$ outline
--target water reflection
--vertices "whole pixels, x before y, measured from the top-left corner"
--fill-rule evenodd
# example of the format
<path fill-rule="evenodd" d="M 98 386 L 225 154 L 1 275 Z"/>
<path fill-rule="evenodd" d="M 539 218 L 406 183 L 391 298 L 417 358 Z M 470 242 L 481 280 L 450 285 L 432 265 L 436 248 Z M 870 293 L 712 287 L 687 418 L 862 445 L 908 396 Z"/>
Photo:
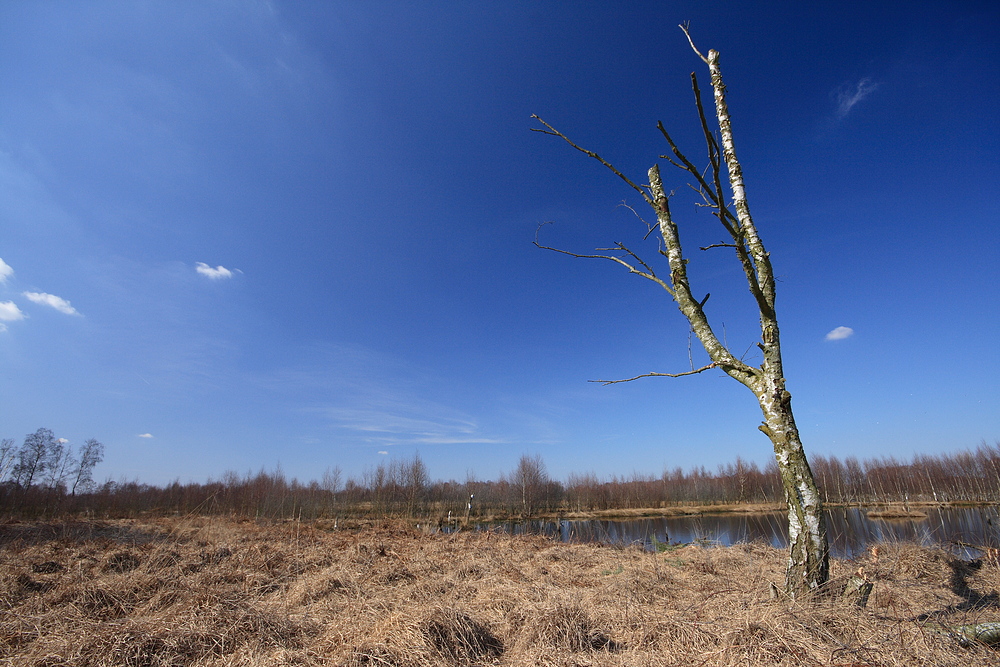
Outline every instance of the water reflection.
<path fill-rule="evenodd" d="M 641 544 L 648 549 L 653 549 L 655 544 L 700 542 L 725 545 L 747 542 L 764 542 L 780 548 L 787 546 L 787 517 L 782 511 L 740 515 L 729 514 L 647 518 L 628 520 L 575 520 L 514 522 L 479 526 L 483 529 L 499 529 L 516 534 L 542 534 L 568 542 L 598 542 L 614 544 Z M 920 508 L 928 517 L 920 519 L 888 519 L 868 518 L 868 508 L 835 508 L 826 512 L 831 554 L 838 558 L 854 558 L 875 542 L 913 542 L 927 546 L 939 544 L 970 545 L 989 547 L 1000 547 L 1000 518 L 997 506 Z"/>

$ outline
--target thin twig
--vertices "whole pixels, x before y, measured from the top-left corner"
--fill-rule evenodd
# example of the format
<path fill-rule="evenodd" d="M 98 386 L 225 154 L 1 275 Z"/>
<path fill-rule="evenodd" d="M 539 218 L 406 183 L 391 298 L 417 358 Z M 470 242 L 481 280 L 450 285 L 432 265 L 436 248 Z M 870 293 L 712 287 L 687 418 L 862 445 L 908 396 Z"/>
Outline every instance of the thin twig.
<path fill-rule="evenodd" d="M 694 329 L 689 327 L 687 346 L 688 350 L 689 364 L 692 370 L 694 370 L 693 360 L 692 345 L 692 336 L 694 333 Z"/>
<path fill-rule="evenodd" d="M 639 379 L 647 377 L 670 377 L 674 378 L 696 374 L 718 367 L 717 363 L 713 362 L 703 367 L 690 371 L 678 373 L 667 373 L 653 372 L 640 375 L 631 378 L 615 380 L 589 380 L 588 382 L 600 383 L 605 386 L 618 383 L 630 382 Z"/>
<path fill-rule="evenodd" d="M 633 258 L 647 270 L 642 271 L 620 257 L 611 255 L 586 254 L 573 252 L 540 244 L 538 240 L 538 232 L 543 225 L 552 223 L 544 221 L 536 230 L 536 238 L 533 243 L 536 247 L 578 258 L 603 259 L 615 262 L 627 268 L 630 272 L 648 279 L 658 284 L 673 296 L 673 290 L 667 282 L 657 276 L 651 267 L 628 248 L 620 243 L 616 243 L 616 249 L 626 253 Z M 613 250 L 612 248 L 597 250 Z"/>
<path fill-rule="evenodd" d="M 651 225 L 642 218 L 635 209 L 624 201 L 623 201 L 618 205 L 628 209 L 642 222 L 647 226 L 647 233 L 644 235 L 643 240 L 647 240 L 649 235 L 653 232 L 659 229 L 659 222 L 655 225 Z"/>

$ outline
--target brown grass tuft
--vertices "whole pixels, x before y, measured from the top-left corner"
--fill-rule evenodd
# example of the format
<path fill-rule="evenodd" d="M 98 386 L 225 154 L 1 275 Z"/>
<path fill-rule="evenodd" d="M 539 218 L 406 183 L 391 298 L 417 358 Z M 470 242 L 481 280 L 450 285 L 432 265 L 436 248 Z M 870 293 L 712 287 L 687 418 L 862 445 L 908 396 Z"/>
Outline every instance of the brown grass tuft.
<path fill-rule="evenodd" d="M 450 609 L 442 609 L 433 614 L 428 622 L 425 633 L 433 647 L 445 660 L 456 665 L 470 665 L 496 661 L 504 652 L 503 642 L 484 625 L 465 613 Z"/>

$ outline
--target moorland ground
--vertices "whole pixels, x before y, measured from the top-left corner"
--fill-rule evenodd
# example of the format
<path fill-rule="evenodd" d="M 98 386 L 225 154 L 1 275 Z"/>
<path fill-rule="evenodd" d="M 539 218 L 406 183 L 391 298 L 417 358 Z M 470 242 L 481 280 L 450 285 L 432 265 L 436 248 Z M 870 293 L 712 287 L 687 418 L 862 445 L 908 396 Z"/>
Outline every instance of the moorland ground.
<path fill-rule="evenodd" d="M 366 522 L 348 526 L 317 522 L 260 523 L 219 518 L 186 517 L 120 521 L 11 522 L 0 526 L 0 664 L 33 666 L 326 665 L 818 665 L 842 667 L 914 665 L 994 665 L 999 654 L 984 645 L 961 646 L 945 628 L 1000 619 L 1000 572 L 993 561 L 961 561 L 943 550 L 904 544 L 880 545 L 855 561 L 833 561 L 834 583 L 842 583 L 860 570 L 875 587 L 865 608 L 835 596 L 793 602 L 773 597 L 771 582 L 781 583 L 786 553 L 763 543 L 711 548 L 677 545 L 655 554 L 637 548 L 551 542 L 545 538 L 467 531 L 449 535 L 424 533 L 399 524 Z"/>

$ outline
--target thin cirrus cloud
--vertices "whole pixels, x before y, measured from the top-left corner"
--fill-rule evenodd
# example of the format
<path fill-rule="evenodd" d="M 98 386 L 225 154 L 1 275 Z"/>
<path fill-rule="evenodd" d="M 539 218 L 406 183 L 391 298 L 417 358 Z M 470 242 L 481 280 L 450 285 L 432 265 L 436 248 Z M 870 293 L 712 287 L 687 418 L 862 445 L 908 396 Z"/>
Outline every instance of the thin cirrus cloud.
<path fill-rule="evenodd" d="M 49 306 L 62 313 L 69 315 L 79 315 L 80 313 L 73 307 L 69 301 L 55 295 L 42 292 L 24 292 L 23 295 L 31 301 L 38 304 Z"/>
<path fill-rule="evenodd" d="M 860 102 L 866 98 L 877 89 L 878 84 L 873 82 L 870 78 L 866 77 L 853 84 L 845 84 L 838 89 L 835 93 L 835 97 L 837 104 L 837 117 L 843 118 Z"/>
<path fill-rule="evenodd" d="M 471 421 L 442 414 L 433 414 L 417 417 L 402 413 L 410 413 L 414 407 L 401 402 L 392 405 L 374 409 L 355 406 L 328 406 L 320 411 L 341 429 L 354 432 L 369 442 L 385 445 L 419 444 L 428 445 L 478 444 L 502 444 L 504 440 L 481 435 L 477 425 Z M 426 403 L 418 401 L 421 407 L 428 407 Z"/>
<path fill-rule="evenodd" d="M 825 339 L 829 341 L 842 340 L 854 335 L 854 331 L 852 328 L 844 326 L 838 326 L 825 335 Z"/>
<path fill-rule="evenodd" d="M 220 265 L 214 268 L 203 262 L 196 262 L 196 272 L 213 280 L 229 279 L 233 277 L 234 273 L 232 270 Z"/>
<path fill-rule="evenodd" d="M 0 284 L 6 284 L 7 280 L 13 275 L 14 271 L 11 266 L 6 263 L 1 257 L 0 260 Z"/>
<path fill-rule="evenodd" d="M 142 433 L 144 434 L 139 434 L 137 437 L 141 438 L 150 439 L 154 437 L 151 433 Z"/>

